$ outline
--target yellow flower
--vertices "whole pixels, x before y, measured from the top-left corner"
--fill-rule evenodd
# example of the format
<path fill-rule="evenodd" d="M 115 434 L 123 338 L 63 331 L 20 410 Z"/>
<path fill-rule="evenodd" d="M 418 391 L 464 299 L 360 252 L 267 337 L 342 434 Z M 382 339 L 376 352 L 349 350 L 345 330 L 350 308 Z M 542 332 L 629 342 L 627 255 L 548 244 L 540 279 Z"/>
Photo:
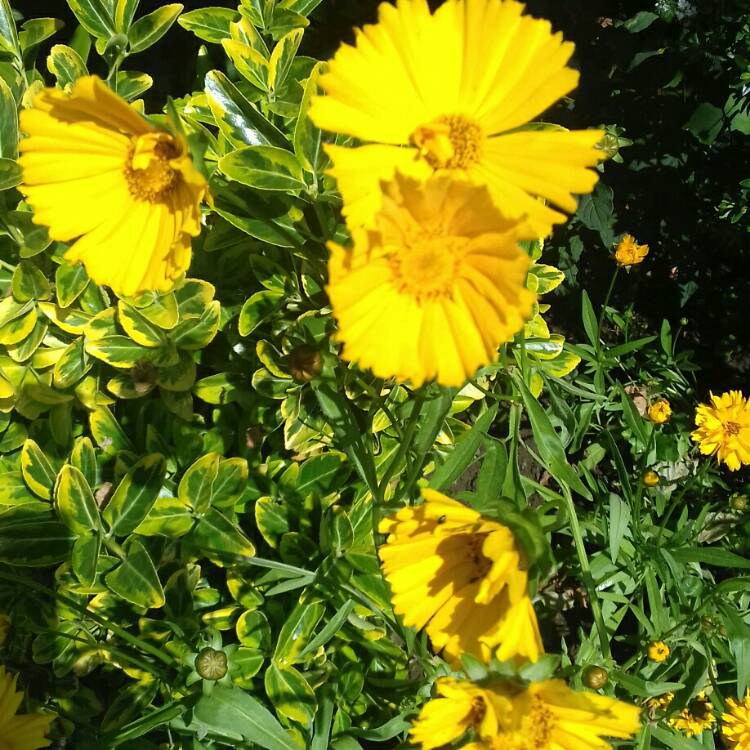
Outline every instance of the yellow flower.
<path fill-rule="evenodd" d="M 342 45 L 319 82 L 328 96 L 315 98 L 309 115 L 319 127 L 353 136 L 366 144 L 353 148 L 327 146 L 350 226 L 370 225 L 380 203 L 379 180 L 390 179 L 396 169 L 423 180 L 437 170 L 466 175 L 470 180 L 487 185 L 497 206 L 509 218 L 527 217 L 538 237 L 548 234 L 553 224 L 565 221 L 565 215 L 536 199 L 540 196 L 567 212 L 576 211 L 575 194 L 589 193 L 598 179 L 592 167 L 604 156 L 596 146 L 604 131 L 525 128 L 528 123 L 577 86 L 579 73 L 566 65 L 575 47 L 552 32 L 550 22 L 523 16 L 524 5 L 514 0 L 448 0 L 432 15 L 426 0 L 398 0 L 397 4 L 381 3 L 378 23 L 358 30 L 354 46 Z"/>
<path fill-rule="evenodd" d="M 373 232 L 354 231 L 354 248 L 347 250 L 331 243 L 328 292 L 338 324 L 338 337 L 344 344 L 343 356 L 382 377 L 410 380 L 415 387 L 432 378 L 444 385 L 461 385 L 480 367 L 494 361 L 498 347 L 521 329 L 532 308 L 535 295 L 524 287 L 530 259 L 517 245 L 519 225 L 504 220 L 492 204 L 486 189 L 440 175 L 423 183 L 397 174 L 393 182 L 383 184 L 383 204 Z"/>
<path fill-rule="evenodd" d="M 629 234 L 625 234 L 617 246 L 615 253 L 615 259 L 619 266 L 627 267 L 639 264 L 643 261 L 648 254 L 650 247 L 646 244 L 638 244 L 633 236 Z"/>
<path fill-rule="evenodd" d="M 481 736 L 491 736 L 496 734 L 502 720 L 506 721 L 513 709 L 510 699 L 501 694 L 481 687 L 471 682 L 449 678 L 441 678 L 436 683 L 437 697 L 430 700 L 423 706 L 411 730 L 411 743 L 419 745 L 425 750 L 432 750 L 449 744 L 471 729 Z"/>
<path fill-rule="evenodd" d="M 204 178 L 193 168 L 183 136 L 156 129 L 94 76 L 78 78 L 70 95 L 54 89 L 43 89 L 34 99 L 34 108 L 21 112 L 21 128 L 27 136 L 21 141 L 19 162 L 23 170 L 23 184 L 19 187 L 34 211 L 34 222 L 48 227 L 51 239 L 62 241 L 76 240 L 65 256 L 70 262 L 82 261 L 90 277 L 97 283 L 109 285 L 118 295 L 129 296 L 147 290 L 168 291 L 181 277 L 190 265 L 191 237 L 200 234 L 200 203 L 207 187 Z"/>
<path fill-rule="evenodd" d="M 675 716 L 669 719 L 668 724 L 673 728 L 689 736 L 695 736 L 712 727 L 716 722 L 716 718 L 713 712 L 713 705 L 704 692 L 701 692 L 684 708 Z"/>
<path fill-rule="evenodd" d="M 669 646 L 662 641 L 652 641 L 649 645 L 647 651 L 649 660 L 656 662 L 664 662 L 669 656 L 671 652 Z"/>
<path fill-rule="evenodd" d="M 660 477 L 655 471 L 651 470 L 647 470 L 643 475 L 643 479 L 642 480 L 645 486 L 649 487 L 653 487 L 659 485 L 660 481 Z"/>
<path fill-rule="evenodd" d="M 652 713 L 654 712 L 666 710 L 671 703 L 674 697 L 674 692 L 667 692 L 667 693 L 651 698 L 646 701 L 646 705 Z"/>
<path fill-rule="evenodd" d="M 716 454 L 719 461 L 725 463 L 731 471 L 738 470 L 741 465 L 750 464 L 750 405 L 741 392 L 734 390 L 718 396 L 710 394 L 711 404 L 701 404 L 697 407 L 695 417 L 696 430 L 691 433 L 692 439 L 697 442 L 701 453 L 705 455 Z"/>
<path fill-rule="evenodd" d="M 23 699 L 23 693 L 16 691 L 17 676 L 12 676 L 7 673 L 4 666 L 0 666 L 0 749 L 5 750 L 37 750 L 48 746 L 50 742 L 44 736 L 53 718 L 53 715 L 31 714 L 16 715 Z"/>
<path fill-rule="evenodd" d="M 573 692 L 562 680 L 550 680 L 531 684 L 521 692 L 505 683 L 484 690 L 484 705 L 493 713 L 492 722 L 474 723 L 476 740 L 464 746 L 464 750 L 588 750 L 607 750 L 611 746 L 603 737 L 625 739 L 637 733 L 640 727 L 639 708 L 609 697 L 587 692 Z M 498 724 L 496 731 L 487 731 L 490 724 Z M 510 703 L 510 711 L 502 705 Z M 423 745 L 425 749 L 435 746 Z"/>
<path fill-rule="evenodd" d="M 750 750 L 750 691 L 742 702 L 738 702 L 731 698 L 727 699 L 726 704 L 728 711 L 722 714 L 722 735 L 730 750 Z"/>
<path fill-rule="evenodd" d="M 424 502 L 418 506 L 404 508 L 380 523 L 379 531 L 388 535 L 387 542 L 379 549 L 384 573 L 391 587 L 394 611 L 403 617 L 404 625 L 425 629 L 436 651 L 442 650 L 448 659 L 455 660 L 464 652 L 487 661 L 495 654 L 501 661 L 520 656 L 536 662 L 543 649 L 534 610 L 527 593 L 527 575 L 522 554 L 510 530 L 497 522 L 485 519 L 477 512 L 433 490 L 423 489 Z"/>
<path fill-rule="evenodd" d="M 665 423 L 670 419 L 672 412 L 669 401 L 665 399 L 658 399 L 648 408 L 648 416 L 649 420 L 656 424 L 660 425 Z"/>

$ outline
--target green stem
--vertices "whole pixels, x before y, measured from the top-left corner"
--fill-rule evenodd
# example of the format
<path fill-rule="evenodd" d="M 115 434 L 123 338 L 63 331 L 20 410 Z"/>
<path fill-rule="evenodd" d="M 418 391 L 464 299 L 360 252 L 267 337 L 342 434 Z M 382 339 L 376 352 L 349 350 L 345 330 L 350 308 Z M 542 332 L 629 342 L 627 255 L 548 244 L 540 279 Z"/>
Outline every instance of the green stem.
<path fill-rule="evenodd" d="M 597 334 L 595 344 L 598 359 L 601 348 L 601 339 L 604 316 L 614 289 L 615 283 L 619 273 L 620 267 L 616 266 L 610 281 L 610 283 L 599 315 L 597 329 Z"/>
<path fill-rule="evenodd" d="M 664 516 L 659 525 L 659 530 L 656 537 L 656 543 L 659 544 L 667 524 L 675 510 L 679 506 L 684 495 L 693 483 L 688 478 L 679 492 L 675 494 Z M 698 472 L 693 478 L 700 482 L 704 478 L 709 466 L 709 461 L 702 461 L 701 467 Z"/>
<path fill-rule="evenodd" d="M 643 492 L 644 486 L 643 477 L 651 448 L 653 444 L 656 430 L 656 425 L 652 424 L 645 451 L 638 463 L 639 476 L 634 501 L 634 529 L 638 538 L 642 540 L 641 527 L 641 512 Z"/>
<path fill-rule="evenodd" d="M 604 658 L 611 659 L 611 653 L 608 635 L 604 622 L 594 580 L 590 568 L 581 530 L 571 492 L 568 488 L 564 488 L 564 497 L 572 534 L 581 571 L 582 578 L 587 591 L 595 626 L 597 630 L 601 651 Z"/>

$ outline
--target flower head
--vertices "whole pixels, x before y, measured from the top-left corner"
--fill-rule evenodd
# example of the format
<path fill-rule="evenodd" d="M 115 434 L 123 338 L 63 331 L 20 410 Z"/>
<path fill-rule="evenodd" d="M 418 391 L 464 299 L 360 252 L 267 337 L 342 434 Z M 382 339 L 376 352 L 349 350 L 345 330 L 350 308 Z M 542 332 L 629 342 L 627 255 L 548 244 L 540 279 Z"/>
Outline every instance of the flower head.
<path fill-rule="evenodd" d="M 480 367 L 494 360 L 499 345 L 513 337 L 530 314 L 535 295 L 524 286 L 530 260 L 517 244 L 519 226 L 504 219 L 493 206 L 486 189 L 442 175 L 422 183 L 397 174 L 393 182 L 383 184 L 383 204 L 373 231 L 354 232 L 354 247 L 347 250 L 331 243 L 329 296 L 338 325 L 338 337 L 344 344 L 343 357 L 372 369 L 377 376 L 410 380 L 416 386 L 432 378 L 445 385 L 461 385 Z"/>
<path fill-rule="evenodd" d="M 672 413 L 671 406 L 668 400 L 664 399 L 657 399 L 648 409 L 648 417 L 650 421 L 658 425 L 665 424 L 670 418 Z"/>
<path fill-rule="evenodd" d="M 380 523 L 379 531 L 389 535 L 379 551 L 385 577 L 390 584 L 394 609 L 403 619 L 405 625 L 425 629 L 435 649 L 442 650 L 449 659 L 455 660 L 464 652 L 487 661 L 495 652 L 499 659 L 506 660 L 519 656 L 535 662 L 543 650 L 533 607 L 527 593 L 527 576 L 522 553 L 509 529 L 497 522 L 483 518 L 479 513 L 433 490 L 423 489 L 423 504 L 413 507 L 406 507 Z"/>
<path fill-rule="evenodd" d="M 190 265 L 191 237 L 200 234 L 200 205 L 207 183 L 192 165 L 183 136 L 155 128 L 95 76 L 79 77 L 70 94 L 54 89 L 44 89 L 35 97 L 33 108 L 21 112 L 21 128 L 27 136 L 20 143 L 23 184 L 19 187 L 34 211 L 34 222 L 48 227 L 50 238 L 64 242 L 75 240 L 65 257 L 72 262 L 81 261 L 94 282 L 110 286 L 118 295 L 129 296 L 144 291 L 169 291 Z"/>
<path fill-rule="evenodd" d="M 721 730 L 723 738 L 730 750 L 750 750 L 750 690 L 743 700 L 739 702 L 731 698 L 727 699 L 726 704 L 727 711 L 721 715 L 722 725 Z"/>
<path fill-rule="evenodd" d="M 649 660 L 656 662 L 664 662 L 670 655 L 671 651 L 668 645 L 662 641 L 653 641 L 649 644 L 647 652 Z"/>
<path fill-rule="evenodd" d="M 458 738 L 469 728 L 474 730 L 475 740 L 464 746 L 464 750 L 591 750 L 608 750 L 609 744 L 602 738 L 609 737 L 623 739 L 634 735 L 640 728 L 639 708 L 608 697 L 586 692 L 575 692 L 559 679 L 529 684 L 524 690 L 504 683 L 478 688 L 470 683 L 454 682 L 456 692 L 465 691 L 466 697 L 453 696 L 457 707 L 448 706 L 444 698 L 437 698 L 426 704 L 415 724 L 411 739 L 427 750 L 434 748 Z M 442 732 L 430 742 L 427 732 L 431 727 Z M 436 713 L 444 711 L 445 723 L 439 728 Z M 452 720 L 447 712 L 454 710 L 464 721 Z M 427 714 L 435 718 L 428 724 L 422 718 Z M 466 707 L 474 705 L 474 712 L 467 714 Z M 469 695 L 473 696 L 474 703 L 470 704 Z M 458 704 L 464 709 L 459 713 Z"/>
<path fill-rule="evenodd" d="M 646 705 L 651 712 L 654 713 L 658 711 L 663 711 L 667 709 L 671 703 L 674 697 L 674 692 L 668 692 L 661 695 L 650 698 L 646 701 Z"/>
<path fill-rule="evenodd" d="M 649 251 L 649 246 L 646 244 L 638 244 L 633 236 L 629 234 L 625 234 L 617 245 L 615 252 L 615 259 L 618 265 L 628 267 L 642 263 Z"/>
<path fill-rule="evenodd" d="M 648 487 L 653 487 L 659 485 L 660 481 L 660 478 L 656 471 L 648 470 L 644 472 L 642 479 L 644 485 Z"/>
<path fill-rule="evenodd" d="M 712 727 L 716 722 L 716 718 L 713 712 L 713 705 L 704 692 L 701 692 L 684 708 L 675 716 L 671 717 L 668 722 L 671 727 L 689 736 L 695 736 Z"/>
<path fill-rule="evenodd" d="M 598 177 L 592 168 L 604 155 L 596 146 L 604 134 L 601 130 L 570 131 L 523 127 L 577 86 L 579 74 L 567 65 L 575 47 L 551 31 L 550 22 L 523 15 L 524 5 L 514 0 L 447 0 L 432 14 L 426 0 L 398 0 L 395 6 L 385 2 L 380 6 L 378 23 L 360 29 L 353 46 L 345 44 L 337 52 L 319 83 L 327 95 L 314 98 L 310 116 L 319 127 L 353 136 L 365 144 L 354 148 L 327 146 L 344 204 L 344 214 L 351 226 L 370 226 L 380 204 L 379 180 L 390 179 L 396 169 L 423 180 L 436 171 L 464 175 L 474 182 L 486 184 L 497 206 L 509 218 L 527 217 L 537 236 L 548 235 L 552 225 L 566 220 L 565 214 L 537 199 L 542 198 L 567 212 L 576 210 L 576 195 L 590 192 Z"/>
<path fill-rule="evenodd" d="M 733 390 L 717 396 L 710 394 L 710 404 L 699 404 L 696 410 L 695 419 L 696 429 L 691 434 L 692 439 L 697 442 L 701 453 L 705 455 L 716 455 L 719 461 L 725 463 L 731 471 L 738 470 L 741 465 L 750 464 L 750 404 L 740 391 Z"/>
<path fill-rule="evenodd" d="M 51 742 L 44 737 L 54 716 L 50 715 L 34 714 L 16 714 L 23 699 L 23 693 L 16 690 L 17 675 L 13 676 L 7 673 L 4 666 L 0 666 L 0 747 L 4 750 L 37 750 L 48 746 Z"/>

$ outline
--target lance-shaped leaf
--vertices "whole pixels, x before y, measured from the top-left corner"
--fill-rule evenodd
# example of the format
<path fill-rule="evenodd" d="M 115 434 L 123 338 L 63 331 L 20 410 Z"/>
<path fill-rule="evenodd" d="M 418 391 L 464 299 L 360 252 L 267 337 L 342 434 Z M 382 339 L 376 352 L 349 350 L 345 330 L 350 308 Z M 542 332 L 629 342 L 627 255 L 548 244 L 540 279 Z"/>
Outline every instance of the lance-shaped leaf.
<path fill-rule="evenodd" d="M 100 526 L 99 517 L 99 512 L 96 502 L 86 479 L 82 473 L 72 465 L 66 464 L 60 471 L 55 489 L 55 503 L 62 520 L 76 533 L 84 533 L 98 530 Z"/>
<path fill-rule="evenodd" d="M 125 545 L 126 557 L 120 566 L 105 576 L 105 582 L 111 591 L 127 601 L 139 606 L 148 608 L 164 606 L 164 592 L 154 564 L 143 543 L 133 536 Z"/>
<path fill-rule="evenodd" d="M 34 440 L 30 438 L 25 441 L 21 453 L 21 471 L 28 486 L 37 496 L 50 500 L 55 482 L 56 472 L 45 454 Z"/>
<path fill-rule="evenodd" d="M 179 3 L 174 3 L 163 6 L 152 12 L 138 19 L 131 27 L 128 32 L 128 36 L 131 54 L 140 52 L 152 46 L 167 32 L 182 11 L 184 6 Z"/>

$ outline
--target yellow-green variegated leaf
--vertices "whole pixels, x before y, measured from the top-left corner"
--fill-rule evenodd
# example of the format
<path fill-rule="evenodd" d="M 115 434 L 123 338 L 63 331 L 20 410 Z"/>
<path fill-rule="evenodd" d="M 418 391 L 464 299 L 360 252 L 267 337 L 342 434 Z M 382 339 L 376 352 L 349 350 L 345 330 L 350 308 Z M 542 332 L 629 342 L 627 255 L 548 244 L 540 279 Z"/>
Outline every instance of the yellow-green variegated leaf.
<path fill-rule="evenodd" d="M 530 269 L 527 284 L 530 290 L 540 295 L 546 294 L 559 286 L 565 280 L 565 275 L 563 271 L 553 266 L 545 264 L 534 264 Z"/>
<path fill-rule="evenodd" d="M 79 469 L 67 463 L 60 471 L 55 488 L 55 503 L 59 514 L 61 518 L 71 530 L 79 534 L 98 530 L 100 526 L 99 515 L 99 510 L 88 482 Z"/>
<path fill-rule="evenodd" d="M 96 455 L 91 440 L 87 437 L 80 437 L 75 440 L 70 459 L 71 464 L 82 474 L 89 486 L 94 486 L 97 482 L 97 470 Z"/>
<path fill-rule="evenodd" d="M 537 365 L 547 374 L 553 377 L 562 378 L 569 374 L 580 364 L 581 358 L 577 355 L 564 349 L 558 356 L 551 360 L 542 362 Z"/>
<path fill-rule="evenodd" d="M 73 572 L 83 586 L 90 586 L 94 584 L 96 578 L 97 568 L 97 564 L 101 547 L 101 539 L 97 533 L 90 532 L 79 535 L 74 544 L 71 555 L 71 565 Z"/>
<path fill-rule="evenodd" d="M 255 555 L 255 547 L 240 528 L 217 509 L 211 508 L 196 524 L 189 534 L 184 538 L 199 555 L 204 556 L 216 564 L 223 567 L 232 565 L 244 559 Z"/>
<path fill-rule="evenodd" d="M 17 265 L 12 277 L 12 287 L 13 297 L 20 302 L 25 302 L 31 300 L 45 300 L 49 299 L 51 292 L 50 284 L 42 270 L 32 260 L 22 260 Z"/>
<path fill-rule="evenodd" d="M 220 456 L 216 453 L 211 452 L 196 460 L 187 470 L 180 481 L 178 488 L 178 498 L 195 510 L 199 514 L 204 514 L 211 504 L 213 488 L 213 484 L 218 475 Z"/>
<path fill-rule="evenodd" d="M 137 309 L 139 313 L 155 326 L 164 330 L 171 330 L 178 323 L 180 315 L 175 293 L 158 294 L 153 292 L 149 292 L 128 300 L 128 304 Z"/>
<path fill-rule="evenodd" d="M 170 538 L 177 538 L 186 534 L 192 526 L 194 518 L 190 505 L 185 501 L 175 497 L 159 497 L 144 520 L 139 524 L 134 533 L 144 536 L 153 536 L 160 535 Z"/>
<path fill-rule="evenodd" d="M 30 334 L 21 341 L 7 347 L 7 354 L 16 362 L 23 363 L 30 359 L 35 353 L 40 346 L 48 331 L 49 326 L 45 319 L 38 319 Z"/>
<path fill-rule="evenodd" d="M 221 43 L 226 53 L 241 76 L 254 86 L 262 91 L 267 91 L 269 87 L 269 65 L 262 53 L 241 41 L 233 39 L 224 39 Z"/>
<path fill-rule="evenodd" d="M 212 43 L 220 43 L 224 39 L 230 37 L 230 25 L 240 18 L 238 11 L 219 7 L 204 7 L 182 14 L 178 20 L 178 24 L 202 40 Z"/>
<path fill-rule="evenodd" d="M 238 21 L 230 24 L 230 32 L 231 38 L 241 42 L 252 47 L 262 54 L 264 58 L 268 58 L 270 52 L 262 36 L 250 20 L 243 15 Z"/>
<path fill-rule="evenodd" d="M 196 375 L 196 364 L 192 356 L 186 352 L 180 352 L 180 359 L 177 364 L 167 367 L 162 367 L 157 370 L 156 377 L 156 384 L 161 388 L 169 391 L 178 392 L 186 391 L 191 389 L 195 381 Z"/>
<path fill-rule="evenodd" d="M 50 73 L 55 76 L 57 83 L 60 88 L 71 85 L 79 78 L 88 75 L 86 64 L 77 52 L 69 46 L 58 44 L 52 46 L 50 53 L 47 59 L 47 68 Z"/>
<path fill-rule="evenodd" d="M 218 331 L 221 318 L 221 304 L 215 300 L 207 305 L 198 319 L 193 319 L 184 320 L 173 329 L 169 335 L 171 343 L 179 349 L 190 351 L 196 351 L 205 347 L 212 341 Z"/>
<path fill-rule="evenodd" d="M 0 343 L 8 346 L 19 343 L 25 339 L 31 334 L 35 327 L 37 322 L 37 313 L 36 308 L 32 306 L 30 310 L 23 315 L 7 322 L 0 328 Z"/>
<path fill-rule="evenodd" d="M 155 325 L 137 309 L 120 299 L 118 306 L 118 313 L 117 317 L 118 321 L 129 337 L 139 345 L 150 348 L 157 347 L 165 343 L 165 337 L 163 332 L 159 327 Z"/>
<path fill-rule="evenodd" d="M 264 680 L 265 691 L 269 699 L 278 713 L 286 718 L 308 727 L 316 714 L 317 703 L 314 692 L 303 675 L 293 667 L 287 665 L 283 667 L 272 661 L 265 673 Z"/>
<path fill-rule="evenodd" d="M 158 608 L 164 605 L 164 592 L 152 559 L 143 543 L 135 537 L 131 537 L 126 543 L 126 550 L 127 556 L 120 566 L 105 576 L 105 582 L 111 591 L 123 599 L 137 606 L 148 608 Z"/>
<path fill-rule="evenodd" d="M 56 387 L 64 389 L 73 386 L 82 379 L 91 368 L 93 364 L 85 352 L 83 339 L 79 338 L 67 346 L 55 364 L 53 371 L 53 382 Z"/>
<path fill-rule="evenodd" d="M 92 411 L 89 417 L 89 424 L 92 436 L 105 453 L 113 455 L 121 451 L 134 451 L 134 446 L 107 406 L 100 406 Z"/>
<path fill-rule="evenodd" d="M 283 36 L 274 47 L 269 62 L 268 87 L 271 92 L 279 90 L 285 81 L 300 44 L 304 31 L 301 27 L 291 31 Z"/>
<path fill-rule="evenodd" d="M 36 442 L 29 437 L 24 443 L 21 453 L 21 469 L 23 476 L 30 490 L 40 497 L 47 500 L 51 498 L 57 473 L 47 457 Z"/>
<path fill-rule="evenodd" d="M 48 302 L 41 302 L 38 307 L 46 317 L 58 327 L 65 332 L 74 335 L 82 335 L 92 320 L 92 315 L 84 311 L 72 308 L 63 308 Z"/>
<path fill-rule="evenodd" d="M 71 264 L 63 261 L 57 268 L 55 274 L 55 289 L 57 302 L 60 308 L 67 308 L 83 293 L 88 285 L 90 280 L 83 264 Z"/>
<path fill-rule="evenodd" d="M 558 334 L 551 334 L 546 340 L 538 339 L 528 340 L 524 342 L 525 349 L 534 357 L 541 360 L 551 360 L 557 357 L 563 350 L 565 338 Z"/>

